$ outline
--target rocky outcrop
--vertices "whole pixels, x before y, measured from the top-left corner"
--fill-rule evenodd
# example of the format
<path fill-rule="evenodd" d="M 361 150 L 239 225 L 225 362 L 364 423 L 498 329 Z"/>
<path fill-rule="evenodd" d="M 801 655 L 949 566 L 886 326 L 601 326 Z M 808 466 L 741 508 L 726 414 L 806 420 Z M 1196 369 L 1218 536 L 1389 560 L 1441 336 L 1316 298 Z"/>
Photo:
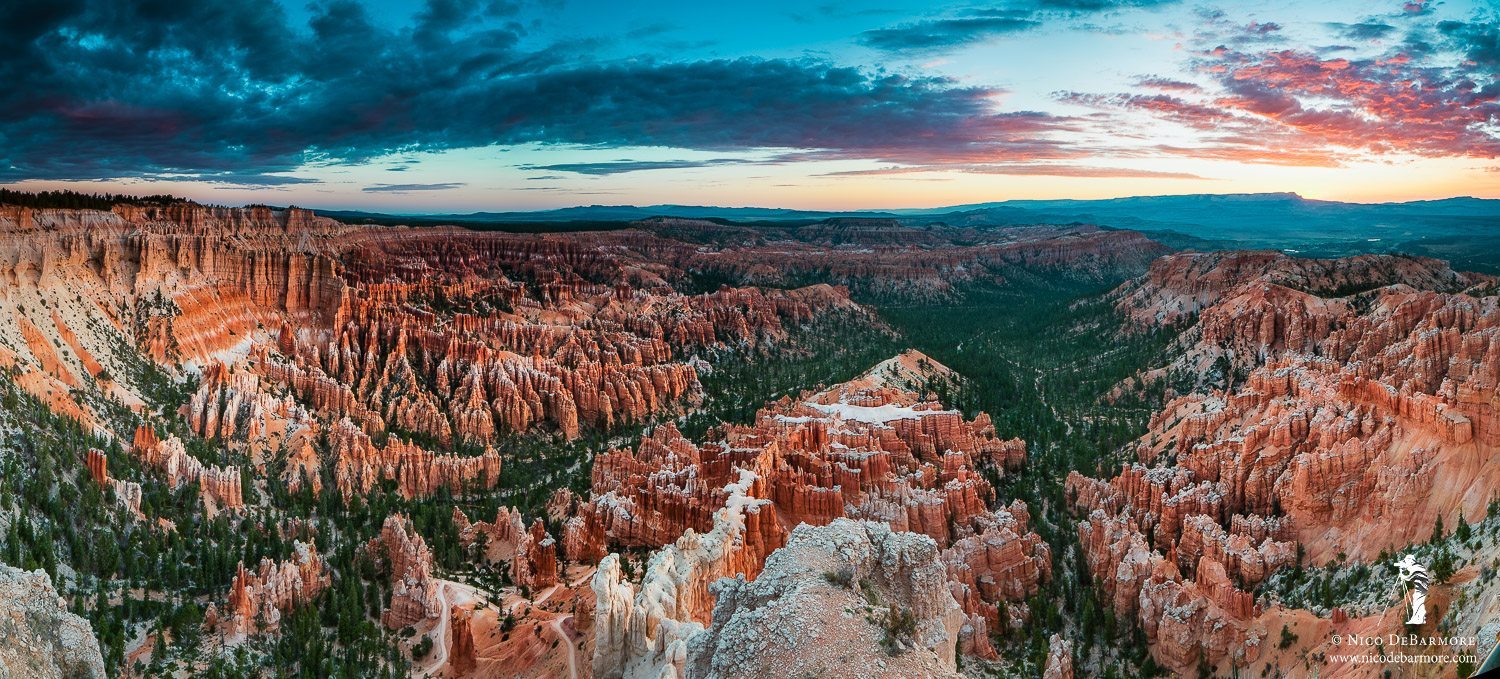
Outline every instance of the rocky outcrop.
<path fill-rule="evenodd" d="M 607 540 L 602 521 L 594 505 L 585 504 L 578 507 L 578 515 L 568 519 L 563 528 L 563 553 L 568 560 L 585 563 L 595 563 L 607 553 Z"/>
<path fill-rule="evenodd" d="M 605 429 L 640 420 L 692 395 L 698 388 L 695 372 L 685 364 L 669 362 L 670 351 L 665 341 L 622 332 L 595 332 L 558 325 L 530 323 L 521 319 L 457 315 L 446 329 L 435 328 L 431 316 L 401 313 L 399 304 L 411 296 L 436 293 L 413 284 L 371 299 L 349 298 L 339 312 L 336 333 L 324 346 L 298 344 L 297 371 L 287 375 L 334 376 L 339 384 L 357 386 L 353 396 L 361 409 L 378 414 L 391 425 L 432 437 L 444 445 L 459 443 L 483 445 L 502 433 L 524 431 L 543 424 L 570 438 L 577 436 L 583 424 Z"/>
<path fill-rule="evenodd" d="M 342 285 L 328 256 L 334 235 L 347 228 L 304 211 L 263 208 L 226 209 L 180 204 L 161 207 L 117 206 L 113 211 L 0 209 L 0 257 L 6 283 L 46 290 L 56 286 L 70 286 L 75 294 L 94 296 L 103 315 L 113 315 L 117 301 L 138 302 L 136 319 L 114 318 L 115 322 L 137 336 L 141 348 L 159 360 L 195 363 L 236 350 L 260 324 L 276 323 L 278 315 L 301 320 L 317 316 L 338 299 Z M 90 345 L 83 329 L 68 319 L 69 328 Z"/>
<path fill-rule="evenodd" d="M 143 497 L 143 489 L 139 483 L 115 478 L 112 482 L 117 503 L 123 509 L 139 519 L 144 518 L 141 509 L 141 505 Z"/>
<path fill-rule="evenodd" d="M 312 426 L 310 414 L 296 402 L 290 392 L 274 393 L 266 389 L 262 378 L 242 361 L 232 367 L 215 361 L 204 368 L 197 389 L 183 408 L 183 414 L 191 430 L 200 437 L 225 442 L 236 441 L 246 443 L 246 450 L 255 459 L 264 459 L 293 444 L 297 435 Z M 262 361 L 269 360 L 262 351 L 257 357 Z"/>
<path fill-rule="evenodd" d="M 759 576 L 748 582 L 744 574 L 716 580 L 711 627 L 693 618 L 693 603 L 679 600 L 685 581 L 701 580 L 733 553 L 731 533 L 743 518 L 743 504 L 725 508 L 714 531 L 701 537 L 691 534 L 653 557 L 639 590 L 622 579 L 617 555 L 606 557 L 594 578 L 596 639 L 594 673 L 596 677 L 783 676 L 811 672 L 842 676 L 956 676 L 954 654 L 964 615 L 949 591 L 936 544 L 925 536 L 893 532 L 884 525 L 840 519 L 825 527 L 802 526 L 793 532 L 787 545 L 773 553 Z M 766 628 L 794 631 L 788 634 L 765 634 Z"/>
<path fill-rule="evenodd" d="M 409 519 L 405 515 L 393 514 L 385 520 L 380 535 L 367 546 L 371 554 L 384 563 L 390 578 L 392 592 L 389 606 L 382 614 L 381 620 L 389 629 L 398 629 L 425 620 L 438 618 L 443 613 L 437 591 L 438 585 L 432 575 L 433 559 L 425 540 L 414 532 Z"/>
<path fill-rule="evenodd" d="M 347 418 L 332 426 L 328 434 L 330 451 L 334 458 L 334 471 L 337 487 L 345 499 L 368 492 L 383 480 L 394 481 L 398 492 L 406 499 L 428 497 L 444 486 L 455 495 L 492 489 L 499 483 L 501 458 L 494 449 L 486 449 L 480 456 L 466 457 L 455 454 L 438 454 L 392 437 L 381 447 L 374 444 L 370 437 Z"/>
<path fill-rule="evenodd" d="M 461 509 L 454 507 L 454 521 L 459 531 L 460 544 L 467 549 L 478 551 L 481 559 L 488 563 L 508 563 L 512 582 L 533 591 L 539 591 L 558 582 L 558 561 L 556 541 L 548 534 L 542 521 L 537 518 L 528 529 L 518 509 L 500 507 L 493 522 L 471 522 Z"/>
<path fill-rule="evenodd" d="M 1323 562 L 1342 552 L 1359 559 L 1424 538 L 1439 517 L 1451 524 L 1460 513 L 1473 517 L 1483 512 L 1500 471 L 1491 453 L 1500 443 L 1495 396 L 1500 377 L 1500 303 L 1495 299 L 1384 288 L 1369 294 L 1367 310 L 1343 320 L 1313 347 L 1314 353 L 1273 352 L 1230 390 L 1193 394 L 1170 401 L 1151 423 L 1137 450 L 1147 464 L 1173 458 L 1176 466 L 1152 472 L 1178 479 L 1171 488 L 1146 487 L 1134 480 L 1146 472 L 1130 468 L 1110 484 L 1125 494 L 1119 504 L 1135 506 L 1146 530 L 1161 519 L 1154 544 L 1165 549 L 1182 535 L 1181 521 L 1194 514 L 1207 514 L 1227 530 L 1234 516 L 1278 524 L 1280 539 L 1297 538 L 1314 562 Z M 1157 500 L 1168 489 L 1172 498 L 1206 484 L 1216 507 L 1182 499 L 1177 510 Z"/>
<path fill-rule="evenodd" d="M 46 573 L 40 570 L 29 572 L 0 564 L 0 640 L 0 674 L 17 677 L 34 677 L 38 679 L 104 679 L 107 675 L 98 643 L 88 621 L 68 612 Z"/>
<path fill-rule="evenodd" d="M 477 663 L 474 635 L 470 612 L 454 605 L 449 612 L 449 645 L 447 661 L 447 667 L 453 676 L 460 677 L 468 676 L 475 670 Z"/>
<path fill-rule="evenodd" d="M 688 530 L 672 544 L 652 555 L 638 591 L 622 578 L 617 555 L 606 556 L 591 582 L 596 599 L 594 673 L 596 677 L 638 676 L 634 668 L 657 668 L 665 664 L 680 665 L 688 636 L 702 630 L 715 605 L 708 586 L 719 579 L 758 570 L 766 555 L 747 539 L 752 522 L 760 522 L 769 503 L 746 494 L 757 478 L 749 471 L 741 471 L 739 480 L 726 489 L 730 494 L 725 506 L 716 512 L 713 529 L 701 534 Z"/>
<path fill-rule="evenodd" d="M 755 470 L 762 479 L 752 493 L 773 501 L 780 524 L 789 528 L 801 522 L 822 524 L 843 516 L 885 521 L 897 529 L 926 533 L 945 545 L 985 529 L 977 522 L 995 493 L 977 471 L 982 464 L 1015 469 L 1024 461 L 1024 443 L 997 439 L 987 415 L 970 421 L 912 392 L 871 382 L 868 376 L 821 393 L 783 399 L 761 410 L 753 427 L 722 427 L 714 432 L 718 440 L 697 447 L 670 426 L 661 426 L 634 451 L 612 451 L 597 457 L 593 473 L 594 499 L 580 511 L 581 521 L 570 524 L 570 532 L 599 523 L 612 543 L 630 546 L 665 544 L 688 527 L 705 532 L 737 469 Z M 903 358 L 912 363 L 931 360 L 911 353 Z"/>
<path fill-rule="evenodd" d="M 791 535 L 786 546 L 773 554 L 760 575 L 751 582 L 742 577 L 721 580 L 713 587 L 717 602 L 710 627 L 688 638 L 681 669 L 672 665 L 679 655 L 668 655 L 669 676 L 761 677 L 811 675 L 841 677 L 957 676 L 955 648 L 964 615 L 949 593 L 937 546 L 929 537 L 892 531 L 882 524 L 841 519 L 822 527 L 800 526 Z M 782 634 L 766 634 L 767 629 L 784 630 Z"/>
<path fill-rule="evenodd" d="M 1029 531 L 1029 515 L 1025 504 L 1017 499 L 1009 508 L 998 508 L 980 517 L 981 532 L 954 541 L 941 555 L 952 593 L 967 615 L 962 637 L 966 654 L 991 659 L 998 657 L 990 644 L 989 633 L 1011 623 L 1007 602 L 1020 602 L 1037 591 L 1040 584 L 1050 578 L 1050 547 L 1035 533 Z"/>
<path fill-rule="evenodd" d="M 226 607 L 221 612 L 211 608 L 205 618 L 207 624 L 232 637 L 244 637 L 254 633 L 277 629 L 282 615 L 311 603 L 330 585 L 330 576 L 313 543 L 293 542 L 293 558 L 279 563 L 263 557 L 257 570 L 248 570 L 240 563 L 231 587 Z"/>
<path fill-rule="evenodd" d="M 671 290 L 659 276 L 645 276 L 640 263 L 624 261 L 613 236 L 590 234 L 567 239 L 436 230 L 416 234 L 364 233 L 360 255 L 347 260 L 354 285 L 343 297 L 327 332 L 314 333 L 295 327 L 282 331 L 276 349 L 288 360 L 269 364 L 265 372 L 331 417 L 351 417 L 369 432 L 390 426 L 427 436 L 442 446 L 483 445 L 504 434 L 542 428 L 572 439 L 585 427 L 607 430 L 692 403 L 700 389 L 694 368 L 674 358 L 675 349 L 753 342 L 784 335 L 783 323 L 807 321 L 816 314 L 852 306 L 844 294 L 831 288 L 782 291 L 727 289 L 704 295 L 682 295 Z"/>
<path fill-rule="evenodd" d="M 98 449 L 90 448 L 85 453 L 85 467 L 91 479 L 98 484 L 113 491 L 117 505 L 137 518 L 143 518 L 140 509 L 143 491 L 139 483 L 110 478 L 108 472 L 107 455 Z"/>
<path fill-rule="evenodd" d="M 210 511 L 239 508 L 244 506 L 242 481 L 239 468 L 234 466 L 222 467 L 215 465 L 207 465 L 188 454 L 182 442 L 173 435 L 162 441 L 150 425 L 141 425 L 135 432 L 132 451 L 142 462 L 157 468 L 165 475 L 168 486 L 174 489 L 188 483 L 198 484 L 203 501 Z"/>
<path fill-rule="evenodd" d="M 1008 605 L 1032 594 L 1051 576 L 1050 548 L 1028 528 L 1029 514 L 1024 502 L 990 510 L 996 492 L 978 471 L 984 466 L 1001 475 L 1024 461 L 1024 443 L 998 439 L 987 416 L 970 421 L 906 388 L 946 374 L 948 370 L 914 351 L 883 363 L 857 379 L 822 392 L 783 399 L 760 410 L 753 426 L 723 426 L 710 433 L 711 442 L 695 446 L 669 425 L 660 426 L 633 451 L 612 451 L 595 458 L 592 499 L 565 525 L 564 542 L 568 555 L 589 554 L 604 542 L 627 546 L 669 545 L 679 553 L 726 530 L 723 515 L 730 511 L 736 547 L 733 558 L 714 553 L 734 565 L 708 567 L 653 589 L 676 592 L 667 611 L 642 613 L 644 603 L 633 604 L 633 615 L 707 624 L 712 597 L 707 588 L 712 579 L 742 573 L 751 580 L 797 524 L 825 525 L 841 518 L 859 518 L 930 536 L 938 546 L 946 580 L 966 616 L 961 632 L 969 653 L 994 658 L 987 633 L 1009 619 Z M 636 655 L 604 658 L 602 667 L 624 666 Z M 664 653 L 669 641 L 652 647 L 652 653 Z M 680 565 L 685 557 L 670 556 L 666 562 Z M 615 590 L 600 589 L 601 599 Z"/>
<path fill-rule="evenodd" d="M 1074 675 L 1072 656 L 1072 642 L 1065 640 L 1058 634 L 1053 634 L 1049 639 L 1049 652 L 1041 679 L 1073 679 Z"/>
<path fill-rule="evenodd" d="M 1264 629 L 1250 623 L 1261 613 L 1248 590 L 1302 556 L 1317 565 L 1342 557 L 1363 562 L 1430 536 L 1433 524 L 1482 515 L 1500 478 L 1500 305 L 1489 277 L 1454 272 L 1441 262 L 1411 257 L 1369 256 L 1335 260 L 1304 260 L 1273 253 L 1177 254 L 1155 263 L 1148 274 L 1117 289 L 1118 309 L 1141 327 L 1181 324 L 1180 357 L 1166 370 L 1217 376 L 1225 386 L 1173 398 L 1153 418 L 1135 448 L 1138 459 L 1107 482 L 1071 473 L 1066 481 L 1066 497 L 1084 517 L 1078 532 L 1091 572 L 1117 614 L 1137 619 L 1159 663 L 1186 673 L 1201 663 L 1244 666 L 1259 656 Z"/>
<path fill-rule="evenodd" d="M 93 448 L 86 450 L 85 459 L 85 465 L 89 475 L 94 482 L 102 486 L 108 484 L 110 480 L 107 469 L 107 457 L 104 452 Z"/>
<path fill-rule="evenodd" d="M 1186 673 L 1203 661 L 1212 666 L 1229 660 L 1242 666 L 1259 658 L 1262 639 L 1248 624 L 1260 611 L 1250 595 L 1230 581 L 1222 564 L 1205 555 L 1195 566 L 1196 578 L 1184 578 L 1175 563 L 1152 550 L 1128 514 L 1114 517 L 1097 508 L 1079 526 L 1079 537 L 1089 568 L 1107 602 L 1120 617 L 1135 621 L 1145 632 L 1155 658 L 1165 666 Z"/>

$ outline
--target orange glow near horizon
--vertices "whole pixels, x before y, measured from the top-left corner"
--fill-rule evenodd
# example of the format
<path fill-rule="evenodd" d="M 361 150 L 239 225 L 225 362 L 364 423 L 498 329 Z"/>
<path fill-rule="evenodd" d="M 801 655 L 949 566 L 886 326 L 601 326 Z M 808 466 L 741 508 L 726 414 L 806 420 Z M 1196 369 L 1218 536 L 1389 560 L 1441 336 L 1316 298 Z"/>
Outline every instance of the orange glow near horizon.
<path fill-rule="evenodd" d="M 1294 192 L 1309 199 L 1370 203 L 1439 199 L 1457 197 L 1500 198 L 1500 171 L 1478 167 L 1472 159 L 1423 159 L 1362 163 L 1346 167 L 1278 166 L 1190 160 L 1151 164 L 1151 170 L 1191 173 L 1204 179 L 1145 177 L 1105 178 L 939 172 L 882 175 L 826 176 L 828 172 L 807 172 L 806 168 L 748 166 L 636 172 L 608 177 L 568 178 L 546 193 L 531 191 L 524 180 L 497 181 L 489 185 L 476 184 L 441 192 L 361 193 L 358 182 L 226 189 L 195 182 L 23 182 L 12 186 L 26 191 L 59 189 L 136 194 L 168 192 L 205 203 L 235 205 L 256 203 L 413 214 L 488 211 L 527 211 L 586 205 L 662 204 L 779 208 L 829 211 L 928 208 L 1005 200 L 1096 199 L 1156 195 Z"/>

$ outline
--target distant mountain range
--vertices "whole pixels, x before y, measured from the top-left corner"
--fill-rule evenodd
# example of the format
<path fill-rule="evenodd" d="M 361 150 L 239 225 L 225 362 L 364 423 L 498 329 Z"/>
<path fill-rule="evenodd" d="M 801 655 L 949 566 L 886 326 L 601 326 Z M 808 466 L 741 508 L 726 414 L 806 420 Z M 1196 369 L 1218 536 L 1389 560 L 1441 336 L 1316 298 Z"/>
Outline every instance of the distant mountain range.
<path fill-rule="evenodd" d="M 1493 270 L 1500 251 L 1500 200 L 1465 197 L 1436 200 L 1372 204 L 1311 200 L 1292 193 L 1216 194 L 1135 197 L 1095 200 L 1015 200 L 921 209 L 832 212 L 769 208 L 668 205 L 638 206 L 583 206 L 541 211 L 402 216 L 354 211 L 319 211 L 329 216 L 355 222 L 425 225 L 441 223 L 511 230 L 566 230 L 572 228 L 620 228 L 626 223 L 652 217 L 704 218 L 745 223 L 811 221 L 845 217 L 887 218 L 912 226 L 946 225 L 977 228 L 1041 224 L 1087 223 L 1107 227 L 1142 231 L 1173 247 L 1198 249 L 1267 248 L 1312 255 L 1338 255 L 1362 252 L 1401 252 L 1441 257 L 1480 270 Z"/>
<path fill-rule="evenodd" d="M 653 217 L 708 218 L 749 221 L 815 220 L 838 217 L 899 217 L 897 212 L 865 211 L 812 211 L 772 208 L 669 205 L 635 206 L 629 205 L 592 205 L 537 211 L 503 212 L 479 212 L 464 214 L 445 214 L 413 215 L 409 217 L 423 221 L 446 220 L 454 222 L 543 222 L 566 221 L 635 221 Z M 395 215 L 357 211 L 334 211 L 318 210 L 320 214 L 341 219 L 374 218 L 378 219 L 401 218 Z"/>

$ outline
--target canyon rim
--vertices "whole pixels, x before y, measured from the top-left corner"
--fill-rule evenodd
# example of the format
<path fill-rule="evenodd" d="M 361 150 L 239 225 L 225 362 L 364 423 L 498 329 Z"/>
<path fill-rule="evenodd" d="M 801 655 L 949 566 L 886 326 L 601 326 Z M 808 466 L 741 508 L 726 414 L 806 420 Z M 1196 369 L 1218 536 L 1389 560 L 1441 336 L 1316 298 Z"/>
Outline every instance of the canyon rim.
<path fill-rule="evenodd" d="M 1490 2 L 1407 0 L 1275 6 L 1231 0 L 1000 0 L 990 3 L 700 4 L 429 0 L 77 2 L 0 6 L 0 260 L 0 677 L 365 677 L 675 679 L 749 677 L 1297 677 L 1467 679 L 1500 673 L 1500 102 L 1500 17 Z"/>

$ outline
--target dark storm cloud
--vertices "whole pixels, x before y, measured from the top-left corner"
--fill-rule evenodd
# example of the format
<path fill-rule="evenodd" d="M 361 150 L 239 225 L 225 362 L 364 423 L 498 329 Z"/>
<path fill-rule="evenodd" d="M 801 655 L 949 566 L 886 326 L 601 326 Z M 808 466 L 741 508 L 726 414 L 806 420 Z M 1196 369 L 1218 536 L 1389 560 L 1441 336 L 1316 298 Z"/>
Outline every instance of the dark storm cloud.
<path fill-rule="evenodd" d="M 205 173 L 192 176 L 194 180 L 225 185 L 232 187 L 270 187 L 320 183 L 317 180 L 292 176 L 251 173 L 229 172 Z M 157 176 L 152 178 L 161 179 L 171 179 L 172 177 Z"/>
<path fill-rule="evenodd" d="M 807 149 L 831 157 L 927 162 L 1055 157 L 1065 150 L 1042 138 L 1070 121 L 1036 113 L 994 114 L 991 89 L 962 87 L 944 78 L 875 73 L 812 60 L 758 59 L 664 62 L 647 58 L 604 64 L 586 63 L 564 48 L 524 51 L 510 4 L 464 0 L 435 0 L 404 29 L 385 29 L 357 3 L 341 0 L 315 5 L 307 25 L 293 25 L 277 3 L 78 0 L 33 8 L 7 2 L 0 18 L 7 49 L 0 63 L 0 179 L 90 179 L 170 175 L 209 178 L 229 171 L 251 176 L 289 171 L 307 163 L 360 162 L 388 153 L 526 143 L 666 146 L 721 151 L 773 148 Z"/>
<path fill-rule="evenodd" d="M 1444 21 L 1437 25 L 1439 33 L 1451 40 L 1455 48 L 1465 54 L 1467 58 L 1478 66 L 1491 69 L 1500 68 L 1500 26 L 1495 23 Z"/>
<path fill-rule="evenodd" d="M 458 189 L 467 184 L 459 182 L 450 182 L 446 183 L 414 184 L 379 184 L 362 188 L 362 192 L 373 193 L 403 193 L 427 191 L 440 191 Z"/>
<path fill-rule="evenodd" d="M 863 32 L 859 38 L 862 43 L 875 48 L 888 51 L 927 51 L 948 48 L 989 39 L 998 35 L 1022 32 L 1040 27 L 1043 23 L 1031 17 L 1029 12 L 1010 10 L 978 10 L 964 16 L 926 20 Z"/>
<path fill-rule="evenodd" d="M 952 15 L 908 22 L 863 32 L 858 39 L 865 45 L 888 52 L 935 52 L 992 39 L 999 36 L 1024 32 L 1044 27 L 1048 21 L 1071 19 L 1112 10 L 1144 8 L 1174 4 L 1179 0 L 1020 0 L 999 7 L 970 9 Z M 1077 27 L 1100 31 L 1107 30 L 1081 25 Z"/>
<path fill-rule="evenodd" d="M 1079 12 L 1096 12 L 1121 9 L 1140 8 L 1146 8 L 1176 4 L 1180 0 L 1034 0 L 1031 4 L 1042 9 L 1061 10 Z"/>
<path fill-rule="evenodd" d="M 1374 40 L 1386 37 L 1397 30 L 1394 26 L 1381 22 L 1369 21 L 1350 24 L 1342 23 L 1332 23 L 1328 25 L 1339 36 L 1348 40 L 1365 41 Z"/>

